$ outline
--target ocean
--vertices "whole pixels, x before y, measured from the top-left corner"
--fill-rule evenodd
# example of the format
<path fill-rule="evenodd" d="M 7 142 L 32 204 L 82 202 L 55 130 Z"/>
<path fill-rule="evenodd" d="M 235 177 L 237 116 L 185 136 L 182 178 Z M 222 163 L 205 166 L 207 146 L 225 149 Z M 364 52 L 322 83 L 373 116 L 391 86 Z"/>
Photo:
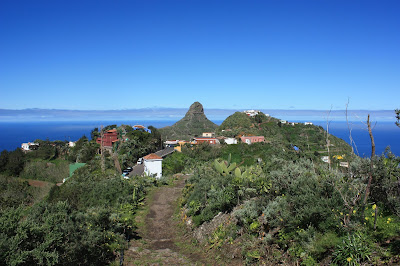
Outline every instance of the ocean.
<path fill-rule="evenodd" d="M 380 155 L 385 152 L 385 148 L 389 147 L 396 156 L 400 156 L 400 128 L 396 126 L 394 122 L 377 122 L 376 124 L 372 124 L 372 131 L 374 138 L 376 149 L 375 154 Z M 352 137 L 355 143 L 354 150 L 360 157 L 370 157 L 371 153 L 371 140 L 366 125 L 360 122 L 351 122 L 350 124 Z M 329 123 L 329 133 L 344 140 L 348 143 L 350 143 L 348 124 L 342 121 L 339 122 L 333 121 Z M 313 124 L 322 126 L 326 131 L 326 121 L 314 121 Z"/>
<path fill-rule="evenodd" d="M 0 150 L 12 150 L 21 147 L 21 143 L 27 142 L 31 142 L 37 139 L 61 140 L 76 141 L 85 134 L 90 139 L 90 131 L 96 127 L 100 128 L 101 125 L 105 126 L 115 124 L 120 125 L 122 124 L 152 126 L 159 128 L 174 124 L 177 121 L 159 120 L 133 121 L 71 121 L 49 122 L 0 122 Z M 381 155 L 388 145 L 392 151 L 396 156 L 400 156 L 400 128 L 396 126 L 393 122 L 377 122 L 373 130 L 374 137 L 376 145 L 376 154 Z M 366 126 L 360 122 L 356 123 L 351 123 L 352 131 L 352 136 L 356 144 L 356 150 L 361 157 L 369 157 L 371 153 L 371 144 L 368 132 Z M 349 132 L 346 122 L 340 122 L 332 121 L 329 125 L 329 129 L 330 133 L 344 140 L 349 143 Z M 319 125 L 326 129 L 326 121 L 312 121 L 315 125 Z M 216 121 L 212 121 L 218 125 L 223 122 L 220 120 Z"/>

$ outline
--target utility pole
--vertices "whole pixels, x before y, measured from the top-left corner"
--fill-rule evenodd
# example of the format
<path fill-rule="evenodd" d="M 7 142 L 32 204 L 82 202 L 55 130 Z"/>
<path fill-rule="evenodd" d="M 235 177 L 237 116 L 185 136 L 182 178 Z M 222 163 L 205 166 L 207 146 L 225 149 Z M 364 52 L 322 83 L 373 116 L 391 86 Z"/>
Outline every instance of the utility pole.
<path fill-rule="evenodd" d="M 373 161 L 375 154 L 375 143 L 374 138 L 372 132 L 371 124 L 370 119 L 370 114 L 368 114 L 367 122 L 368 130 L 371 141 L 371 149 L 370 166 L 369 177 L 363 202 L 364 207 L 365 206 L 367 202 L 368 197 L 370 193 L 370 187 L 372 182 L 373 176 L 373 171 L 374 165 Z"/>
<path fill-rule="evenodd" d="M 105 171 L 105 164 L 104 147 L 104 143 L 103 145 L 104 138 L 103 125 L 101 125 L 101 167 L 103 174 Z"/>
<path fill-rule="evenodd" d="M 329 119 L 332 108 L 333 107 L 331 107 L 327 115 L 327 127 L 326 131 L 327 133 L 326 137 L 326 141 L 328 156 L 328 160 L 329 170 L 331 170 L 331 166 L 330 151 L 329 146 L 330 148 L 329 132 Z"/>

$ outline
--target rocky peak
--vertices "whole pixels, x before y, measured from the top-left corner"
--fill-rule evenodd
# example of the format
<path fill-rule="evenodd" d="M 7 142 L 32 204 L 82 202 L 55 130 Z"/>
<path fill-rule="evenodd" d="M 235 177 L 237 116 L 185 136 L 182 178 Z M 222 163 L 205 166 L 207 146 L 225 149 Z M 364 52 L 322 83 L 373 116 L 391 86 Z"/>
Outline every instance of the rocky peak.
<path fill-rule="evenodd" d="M 190 107 L 187 113 L 188 114 L 204 114 L 204 110 L 202 104 L 198 102 L 194 102 Z"/>
<path fill-rule="evenodd" d="M 198 102 L 194 102 L 190 107 L 185 116 L 180 120 L 171 126 L 160 129 L 162 135 L 168 139 L 184 139 L 188 140 L 195 136 L 201 136 L 203 132 L 213 132 L 218 126 L 208 119 L 204 113 L 204 110 L 202 104 Z"/>

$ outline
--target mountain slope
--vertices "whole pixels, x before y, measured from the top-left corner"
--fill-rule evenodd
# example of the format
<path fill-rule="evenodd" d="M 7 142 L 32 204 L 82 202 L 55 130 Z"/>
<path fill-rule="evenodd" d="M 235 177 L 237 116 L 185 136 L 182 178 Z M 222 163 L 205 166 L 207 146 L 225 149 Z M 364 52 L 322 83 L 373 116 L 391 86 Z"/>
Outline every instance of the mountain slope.
<path fill-rule="evenodd" d="M 188 140 L 193 137 L 197 136 L 201 136 L 203 132 L 214 132 L 218 126 L 211 121 L 205 116 L 204 111 L 202 104 L 198 102 L 194 102 L 190 107 L 188 111 L 184 117 L 173 125 L 159 129 L 164 139 L 181 139 Z"/>

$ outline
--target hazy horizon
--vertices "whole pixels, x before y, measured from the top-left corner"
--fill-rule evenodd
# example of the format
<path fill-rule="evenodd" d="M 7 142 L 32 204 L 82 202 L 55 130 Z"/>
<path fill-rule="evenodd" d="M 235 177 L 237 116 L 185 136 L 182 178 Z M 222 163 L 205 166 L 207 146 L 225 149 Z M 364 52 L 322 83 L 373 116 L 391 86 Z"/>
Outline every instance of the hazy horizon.
<path fill-rule="evenodd" d="M 154 120 L 177 121 L 183 117 L 189 108 L 148 107 L 144 108 L 116 110 L 78 110 L 56 109 L 48 109 L 32 108 L 19 110 L 5 109 L 0 109 L 0 122 L 6 122 L 55 121 L 78 121 L 101 120 L 113 120 L 117 121 L 126 120 Z M 321 121 L 326 120 L 329 110 L 311 110 L 281 109 L 256 109 L 277 118 L 295 121 Z M 377 121 L 395 122 L 395 117 L 394 110 L 352 110 L 348 109 L 348 121 L 365 121 L 368 114 L 370 114 L 372 120 Z M 205 114 L 211 120 L 215 120 L 222 121 L 230 115 L 237 111 L 250 110 L 248 109 L 226 109 L 204 108 Z M 338 121 L 346 121 L 345 110 L 331 110 L 329 116 L 329 120 Z"/>

